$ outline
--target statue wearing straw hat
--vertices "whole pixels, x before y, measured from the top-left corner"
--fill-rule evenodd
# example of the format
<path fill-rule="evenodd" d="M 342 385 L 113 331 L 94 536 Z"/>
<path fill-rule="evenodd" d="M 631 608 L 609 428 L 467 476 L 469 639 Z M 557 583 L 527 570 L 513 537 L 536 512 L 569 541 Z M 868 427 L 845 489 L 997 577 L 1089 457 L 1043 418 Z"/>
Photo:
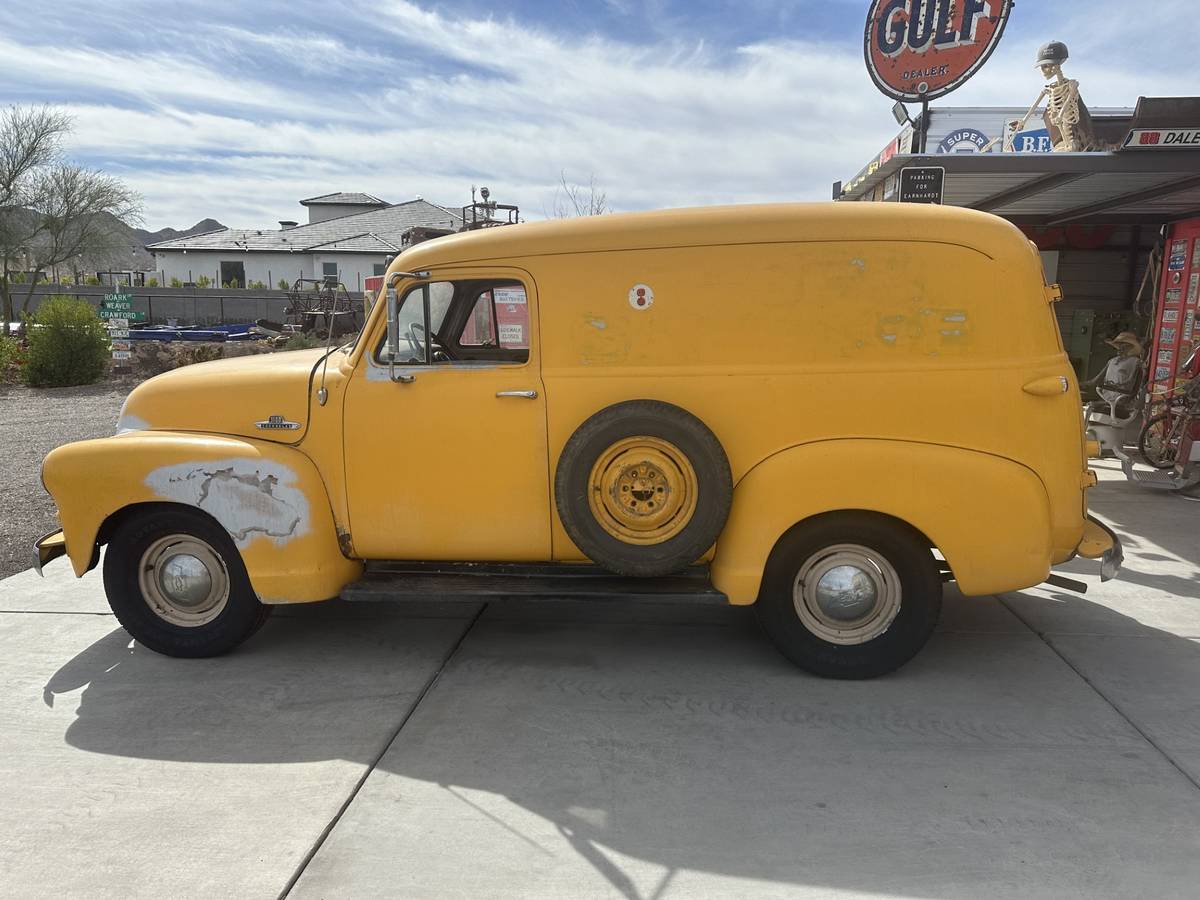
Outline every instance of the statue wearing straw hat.
<path fill-rule="evenodd" d="M 1081 383 L 1081 387 L 1096 387 L 1101 398 L 1114 408 L 1121 399 L 1130 396 L 1137 387 L 1142 365 L 1143 346 L 1140 340 L 1133 332 L 1124 331 L 1112 339 L 1104 342 L 1117 349 L 1118 354 L 1109 361 L 1103 371 L 1094 378 Z"/>

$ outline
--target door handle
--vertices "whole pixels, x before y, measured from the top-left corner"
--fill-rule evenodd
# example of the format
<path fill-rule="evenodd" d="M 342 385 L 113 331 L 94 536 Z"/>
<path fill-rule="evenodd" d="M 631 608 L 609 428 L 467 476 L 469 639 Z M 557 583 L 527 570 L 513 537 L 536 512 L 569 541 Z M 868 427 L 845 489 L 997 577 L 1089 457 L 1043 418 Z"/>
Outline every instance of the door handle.
<path fill-rule="evenodd" d="M 535 390 L 509 390 L 507 391 L 498 391 L 495 396 L 499 398 L 512 397 L 530 399 L 536 399 L 539 393 Z"/>

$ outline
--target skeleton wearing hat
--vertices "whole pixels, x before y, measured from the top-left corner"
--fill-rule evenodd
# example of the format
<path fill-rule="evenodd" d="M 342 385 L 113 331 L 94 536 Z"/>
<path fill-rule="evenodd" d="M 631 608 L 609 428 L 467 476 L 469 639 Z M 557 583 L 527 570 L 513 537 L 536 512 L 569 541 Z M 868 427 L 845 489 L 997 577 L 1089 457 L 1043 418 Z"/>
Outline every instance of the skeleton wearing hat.
<path fill-rule="evenodd" d="M 1024 130 L 1025 125 L 1045 100 L 1047 105 L 1043 115 L 1055 152 L 1081 152 L 1098 149 L 1089 112 L 1080 95 L 1078 81 L 1065 78 L 1061 67 L 1069 57 L 1068 49 L 1063 42 L 1053 41 L 1044 45 L 1039 52 L 1036 65 L 1041 68 L 1044 77 L 1049 80 L 1024 118 L 1012 124 L 1010 133 L 1014 135 Z"/>

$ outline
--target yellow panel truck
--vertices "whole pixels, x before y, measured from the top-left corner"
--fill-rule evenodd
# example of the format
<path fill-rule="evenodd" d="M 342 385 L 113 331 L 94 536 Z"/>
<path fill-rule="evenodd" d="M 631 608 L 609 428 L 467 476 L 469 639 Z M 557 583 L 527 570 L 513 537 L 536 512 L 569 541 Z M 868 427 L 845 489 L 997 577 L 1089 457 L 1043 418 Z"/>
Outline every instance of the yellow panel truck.
<path fill-rule="evenodd" d="M 256 631 L 273 606 L 345 598 L 627 597 L 753 605 L 768 637 L 796 664 L 824 676 L 858 678 L 886 673 L 912 658 L 934 629 L 946 580 L 971 596 L 1018 590 L 1052 579 L 1051 567 L 1079 555 L 1099 559 L 1106 579 L 1121 565 L 1120 541 L 1087 513 L 1086 491 L 1096 480 L 1086 466 L 1078 389 L 1051 311 L 1057 289 L 1046 284 L 1037 252 L 1015 227 L 989 214 L 897 204 L 791 204 L 679 210 L 516 225 L 445 237 L 410 248 L 393 262 L 361 333 L 342 346 L 196 364 L 149 380 L 129 394 L 115 436 L 61 446 L 44 461 L 43 481 L 58 504 L 62 529 L 38 542 L 38 566 L 64 553 L 80 576 L 103 560 L 104 585 L 113 610 L 132 636 L 151 649 L 181 657 L 227 652 Z"/>

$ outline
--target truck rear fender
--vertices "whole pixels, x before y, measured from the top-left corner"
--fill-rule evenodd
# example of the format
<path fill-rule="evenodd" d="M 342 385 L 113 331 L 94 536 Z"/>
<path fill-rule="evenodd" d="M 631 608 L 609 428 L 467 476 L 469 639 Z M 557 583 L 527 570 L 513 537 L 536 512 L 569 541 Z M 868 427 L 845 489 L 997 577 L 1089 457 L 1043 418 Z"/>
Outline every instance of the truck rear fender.
<path fill-rule="evenodd" d="M 730 517 L 718 541 L 712 565 L 713 583 L 737 605 L 752 604 L 757 598 L 765 565 L 776 542 L 794 525 L 824 513 L 849 510 L 875 512 L 903 522 L 920 532 L 945 558 L 964 594 L 981 595 L 1026 588 L 1043 582 L 1050 571 L 1052 548 L 1049 501 L 1042 481 L 1031 469 L 1004 458 L 972 450 L 912 442 L 862 439 L 820 441 L 783 450 L 757 464 L 736 484 Z"/>

